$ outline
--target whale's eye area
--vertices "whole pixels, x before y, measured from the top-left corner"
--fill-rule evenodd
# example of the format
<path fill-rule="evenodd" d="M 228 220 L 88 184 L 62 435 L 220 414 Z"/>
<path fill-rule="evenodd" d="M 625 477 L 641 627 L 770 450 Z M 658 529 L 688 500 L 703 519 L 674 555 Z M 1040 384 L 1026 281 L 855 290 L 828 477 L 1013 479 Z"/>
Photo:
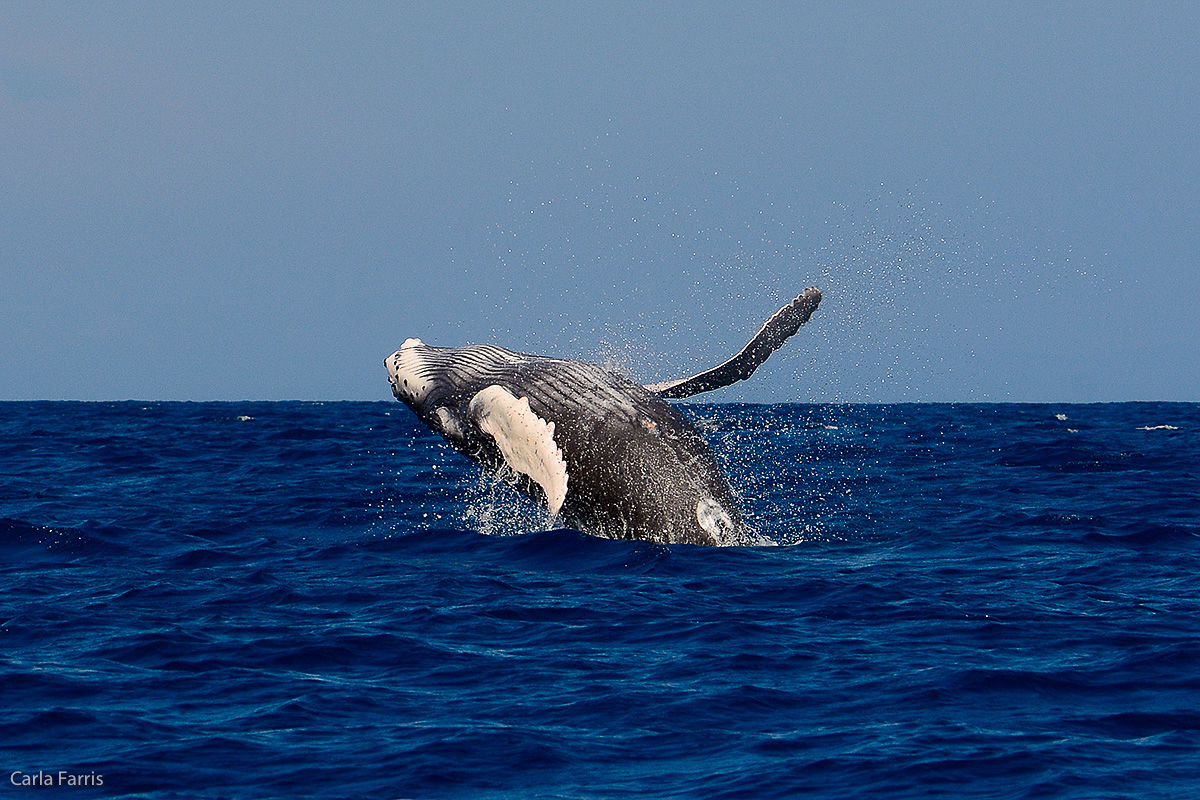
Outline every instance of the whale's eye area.
<path fill-rule="evenodd" d="M 466 440 L 466 435 L 461 424 L 454 414 L 450 410 L 445 407 L 438 407 L 435 413 L 436 418 L 444 436 L 455 442 L 461 442 Z"/>

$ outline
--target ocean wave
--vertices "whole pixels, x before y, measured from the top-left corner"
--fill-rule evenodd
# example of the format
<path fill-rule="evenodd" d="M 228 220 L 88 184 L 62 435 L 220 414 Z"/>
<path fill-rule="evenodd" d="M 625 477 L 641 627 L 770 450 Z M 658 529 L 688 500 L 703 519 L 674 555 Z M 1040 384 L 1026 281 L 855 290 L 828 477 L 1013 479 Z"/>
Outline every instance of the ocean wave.
<path fill-rule="evenodd" d="M 1186 796 L 1200 790 L 1194 764 L 1200 677 L 1200 599 L 1194 589 L 1200 513 L 1195 501 L 1200 407 L 1189 405 L 704 406 L 697 410 L 751 522 L 784 547 L 707 548 L 599 539 L 551 526 L 543 512 L 478 474 L 395 404 L 137 404 L 0 408 L 0 705 L 0 735 L 14 768 L 97 770 L 110 794 L 161 799 L 183 796 L 673 797 Z"/>

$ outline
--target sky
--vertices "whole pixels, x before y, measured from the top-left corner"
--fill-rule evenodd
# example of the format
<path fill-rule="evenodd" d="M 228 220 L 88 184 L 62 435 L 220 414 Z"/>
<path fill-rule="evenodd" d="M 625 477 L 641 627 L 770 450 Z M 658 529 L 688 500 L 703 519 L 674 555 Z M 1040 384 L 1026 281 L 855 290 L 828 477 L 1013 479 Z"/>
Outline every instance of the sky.
<path fill-rule="evenodd" d="M 0 1 L 0 338 L 0 400 L 390 400 L 382 359 L 412 335 L 439 346 L 491 341 L 517 350 L 596 361 L 645 382 L 680 377 L 719 362 L 742 346 L 772 311 L 810 284 L 825 294 L 813 320 L 749 381 L 696 399 L 718 402 L 1103 401 L 1200 399 L 1200 4 L 1147 3 L 69 3 Z"/>

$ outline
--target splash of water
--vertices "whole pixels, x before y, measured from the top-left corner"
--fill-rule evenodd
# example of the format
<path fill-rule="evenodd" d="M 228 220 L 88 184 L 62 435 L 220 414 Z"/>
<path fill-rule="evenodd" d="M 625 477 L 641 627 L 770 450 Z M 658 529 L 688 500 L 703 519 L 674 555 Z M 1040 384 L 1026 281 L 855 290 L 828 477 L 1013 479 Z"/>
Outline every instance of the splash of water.
<path fill-rule="evenodd" d="M 488 535 L 516 535 L 553 529 L 552 521 L 547 512 L 525 497 L 504 479 L 478 469 L 475 481 L 464 481 L 458 487 L 463 501 L 462 522 L 467 527 Z"/>

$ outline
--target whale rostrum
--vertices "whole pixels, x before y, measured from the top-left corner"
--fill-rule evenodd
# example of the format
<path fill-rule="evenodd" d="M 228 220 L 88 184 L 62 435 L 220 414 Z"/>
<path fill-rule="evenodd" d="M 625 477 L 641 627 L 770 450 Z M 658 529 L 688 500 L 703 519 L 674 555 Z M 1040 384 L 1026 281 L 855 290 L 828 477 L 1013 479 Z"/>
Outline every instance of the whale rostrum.
<path fill-rule="evenodd" d="M 820 291 L 810 287 L 774 314 L 739 353 L 718 366 L 685 379 L 644 386 L 594 364 L 516 352 L 494 345 L 434 347 L 412 338 L 384 360 L 393 392 L 423 423 L 488 472 L 503 478 L 546 508 L 552 520 L 598 536 L 674 544 L 735 545 L 749 540 L 732 492 L 710 448 L 693 425 L 663 398 L 684 398 L 744 380 L 807 321 L 822 300 Z"/>

